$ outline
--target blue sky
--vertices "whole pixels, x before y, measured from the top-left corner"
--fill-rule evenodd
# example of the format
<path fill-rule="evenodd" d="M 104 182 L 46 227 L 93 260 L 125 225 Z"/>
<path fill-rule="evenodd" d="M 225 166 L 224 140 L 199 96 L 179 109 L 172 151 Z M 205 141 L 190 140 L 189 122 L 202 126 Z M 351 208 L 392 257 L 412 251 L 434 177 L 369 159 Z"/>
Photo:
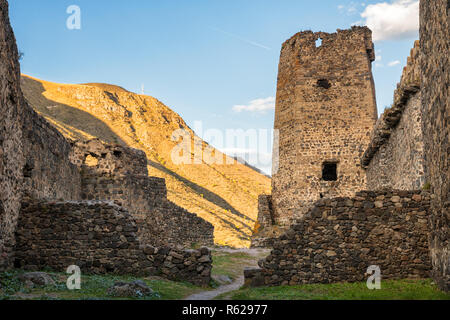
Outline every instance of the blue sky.
<path fill-rule="evenodd" d="M 347 29 L 353 24 L 368 25 L 373 29 L 378 60 L 373 64 L 379 113 L 392 102 L 393 93 L 414 40 L 418 38 L 416 0 L 355 1 L 339 0 L 304 1 L 300 0 L 216 0 L 164 1 L 142 0 L 116 1 L 94 0 L 42 0 L 38 1 L 10 0 L 10 15 L 19 48 L 25 55 L 22 61 L 22 72 L 45 80 L 64 83 L 106 82 L 119 85 L 131 91 L 140 92 L 143 84 L 146 94 L 154 96 L 180 114 L 193 129 L 195 121 L 202 121 L 204 129 L 213 128 L 224 130 L 229 128 L 254 129 L 273 129 L 273 100 L 275 96 L 279 54 L 282 42 L 301 30 L 333 32 L 338 28 Z M 70 30 L 66 27 L 67 9 L 71 5 L 78 5 L 81 10 L 81 30 Z"/>

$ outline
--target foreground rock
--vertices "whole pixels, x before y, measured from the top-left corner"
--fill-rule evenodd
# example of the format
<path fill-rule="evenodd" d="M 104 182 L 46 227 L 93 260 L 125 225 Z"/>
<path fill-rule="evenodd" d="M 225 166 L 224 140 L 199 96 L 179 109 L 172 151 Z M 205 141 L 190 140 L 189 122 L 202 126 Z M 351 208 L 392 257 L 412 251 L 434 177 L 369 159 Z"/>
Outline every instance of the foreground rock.
<path fill-rule="evenodd" d="M 140 297 L 147 296 L 153 293 L 153 290 L 142 281 L 138 280 L 130 283 L 122 282 L 116 282 L 112 287 L 108 289 L 107 293 L 112 296 L 117 297 Z"/>

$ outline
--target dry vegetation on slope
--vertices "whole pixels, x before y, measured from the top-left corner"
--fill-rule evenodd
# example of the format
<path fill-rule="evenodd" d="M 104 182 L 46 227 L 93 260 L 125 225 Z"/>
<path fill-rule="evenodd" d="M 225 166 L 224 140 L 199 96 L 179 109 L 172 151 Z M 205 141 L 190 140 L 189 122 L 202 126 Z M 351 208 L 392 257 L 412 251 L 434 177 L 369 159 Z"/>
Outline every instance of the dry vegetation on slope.
<path fill-rule="evenodd" d="M 59 129 L 65 136 L 72 139 L 97 137 L 107 142 L 122 144 L 145 151 L 149 161 L 149 175 L 166 178 L 169 199 L 210 222 L 215 226 L 215 240 L 217 244 L 239 247 L 249 246 L 249 239 L 257 217 L 257 198 L 259 194 L 270 192 L 270 179 L 245 165 L 235 162 L 231 165 L 208 164 L 176 165 L 172 163 L 171 156 L 173 147 L 178 143 L 171 140 L 173 131 L 181 128 L 193 133 L 180 116 L 155 98 L 149 96 L 132 93 L 120 87 L 104 84 L 90 84 L 78 85 L 58 84 L 22 76 L 22 86 L 25 96 L 33 108 Z M 228 158 L 215 149 L 213 154 Z"/>

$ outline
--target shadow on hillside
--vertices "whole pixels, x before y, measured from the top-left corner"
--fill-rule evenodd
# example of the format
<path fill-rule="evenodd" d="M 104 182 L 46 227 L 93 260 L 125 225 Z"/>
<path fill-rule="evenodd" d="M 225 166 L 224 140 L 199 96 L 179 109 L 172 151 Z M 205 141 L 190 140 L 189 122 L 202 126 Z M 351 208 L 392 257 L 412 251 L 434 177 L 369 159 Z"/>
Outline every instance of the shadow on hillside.
<path fill-rule="evenodd" d="M 107 143 L 118 144 L 124 146 L 128 146 L 107 124 L 89 113 L 71 106 L 48 99 L 44 96 L 45 89 L 40 82 L 22 75 L 21 82 L 22 90 L 26 99 L 31 107 L 42 115 L 58 123 L 63 129 L 75 134 L 79 138 L 83 138 L 75 131 L 80 130 L 94 137 L 99 137 Z M 228 203 L 225 199 L 214 193 L 183 177 L 158 163 L 148 160 L 149 165 L 165 173 L 170 175 L 183 183 L 197 193 L 203 195 L 205 199 L 228 211 L 232 214 L 250 222 L 254 222 L 254 220 L 241 213 Z M 241 222 L 247 229 L 253 230 L 248 224 Z M 233 227 L 233 224 L 221 218 L 225 224 L 226 223 Z M 247 236 L 242 231 L 238 230 L 243 236 Z M 60 128 L 56 128 L 60 131 Z"/>
<path fill-rule="evenodd" d="M 239 238 L 243 240 L 250 240 L 250 239 L 249 235 L 244 232 L 236 227 L 233 223 L 234 222 L 229 221 L 217 214 L 208 210 L 205 206 L 201 204 L 197 204 L 197 206 L 208 212 L 209 212 L 209 214 L 213 216 L 222 222 L 222 223 L 231 227 L 230 229 L 232 233 L 233 232 L 236 233 Z M 179 194 L 178 196 L 185 201 L 189 201 L 189 199 Z M 244 225 L 247 227 L 246 223 Z M 251 229 L 248 230 L 252 231 Z"/>
<path fill-rule="evenodd" d="M 99 119 L 89 113 L 71 106 L 47 99 L 43 94 L 46 90 L 40 82 L 22 75 L 21 80 L 21 85 L 24 95 L 31 107 L 42 115 L 60 124 L 65 130 L 73 132 L 75 128 L 95 137 L 102 137 L 103 140 L 109 143 L 126 146 L 126 144 L 118 135 L 114 133 L 108 125 Z"/>
<path fill-rule="evenodd" d="M 195 183 L 183 177 L 160 164 L 154 161 L 148 160 L 148 164 L 152 167 L 168 174 L 182 182 L 197 193 L 202 194 L 205 199 L 215 204 L 237 216 L 247 220 L 254 223 L 254 220 L 245 215 L 241 213 L 232 206 L 224 199 L 218 195 L 203 187 L 202 187 Z M 251 227 L 244 223 L 244 225 L 251 230 Z"/>

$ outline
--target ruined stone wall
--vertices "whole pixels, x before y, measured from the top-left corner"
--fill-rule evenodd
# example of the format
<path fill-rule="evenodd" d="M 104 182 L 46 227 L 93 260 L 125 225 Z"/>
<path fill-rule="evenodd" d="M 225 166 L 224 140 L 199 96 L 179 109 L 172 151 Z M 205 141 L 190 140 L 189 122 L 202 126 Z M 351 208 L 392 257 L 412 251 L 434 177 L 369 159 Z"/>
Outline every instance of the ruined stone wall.
<path fill-rule="evenodd" d="M 0 205 L 0 269 L 11 266 L 12 247 L 14 246 L 14 232 L 16 227 L 22 194 L 37 198 L 51 198 L 68 200 L 79 199 L 81 179 L 77 167 L 69 161 L 70 146 L 63 136 L 44 119 L 31 109 L 23 97 L 20 86 L 20 66 L 18 60 L 18 52 L 13 32 L 11 28 L 8 16 L 8 3 L 4 0 L 0 0 L 0 47 L 1 51 L 0 72 L 0 114 L 0 182 L 1 186 Z"/>
<path fill-rule="evenodd" d="M 168 279 L 188 281 L 198 285 L 206 285 L 210 283 L 211 265 L 212 261 L 210 252 L 206 247 L 199 250 L 189 250 L 165 247 L 158 248 L 142 245 L 137 238 L 138 227 L 134 218 L 123 208 L 112 203 L 95 201 L 81 202 L 52 202 L 27 200 L 23 202 L 17 230 L 17 240 L 15 262 L 15 267 L 30 270 L 41 270 L 45 268 L 51 268 L 59 272 L 63 272 L 71 265 L 78 265 L 81 269 L 82 273 L 101 274 L 107 273 L 146 276 L 161 275 Z"/>
<path fill-rule="evenodd" d="M 214 226 L 205 220 L 177 205 L 170 201 L 166 200 L 161 202 L 155 207 L 143 219 L 145 228 L 141 229 L 141 242 L 155 246 L 178 245 L 182 245 L 186 247 L 196 247 L 200 245 L 209 246 L 214 246 Z M 138 219 L 139 223 L 142 220 Z"/>
<path fill-rule="evenodd" d="M 274 224 L 274 219 L 272 203 L 272 195 L 260 195 L 258 198 L 258 213 L 257 222 L 255 225 L 251 239 L 251 248 L 271 247 L 273 238 Z"/>
<path fill-rule="evenodd" d="M 280 58 L 275 119 L 275 129 L 279 129 L 279 171 L 272 176 L 273 202 L 276 223 L 289 224 L 297 217 L 301 217 L 312 203 L 322 197 L 351 196 L 357 191 L 366 188 L 365 174 L 360 163 L 361 156 L 369 142 L 369 136 L 377 118 L 377 114 L 373 79 L 371 69 L 371 63 L 374 59 L 374 50 L 370 30 L 365 27 L 354 27 L 349 30 L 339 30 L 335 33 L 314 33 L 310 31 L 298 33 L 283 44 Z M 337 181 L 325 181 L 323 174 L 325 164 L 337 167 Z M 316 42 L 320 37 L 322 41 L 321 47 L 316 47 Z"/>
<path fill-rule="evenodd" d="M 431 262 L 428 247 L 428 212 L 430 204 L 429 195 L 423 192 L 401 191 L 379 191 L 377 192 L 359 192 L 352 198 L 321 199 L 315 204 L 314 208 L 275 242 L 272 252 L 267 258 L 259 262 L 261 269 L 248 270 L 245 272 L 247 283 L 251 285 L 290 285 L 310 283 L 325 283 L 362 281 L 368 278 L 365 274 L 370 265 L 380 266 L 382 279 L 400 279 L 412 277 L 428 278 L 430 274 Z"/>
<path fill-rule="evenodd" d="M 14 35 L 9 22 L 8 9 L 8 3 L 4 0 L 0 0 L 0 271 L 10 267 L 12 259 L 14 242 L 14 233 L 19 212 L 22 191 L 23 169 L 25 161 L 23 154 L 21 123 L 23 98 L 20 88 L 20 69 L 18 61 L 18 52 Z"/>
<path fill-rule="evenodd" d="M 420 54 L 419 41 L 416 41 L 403 73 L 401 80 L 394 95 L 394 104 L 384 112 L 378 121 L 371 135 L 371 141 L 362 158 L 362 164 L 366 168 L 367 180 L 367 190 L 377 190 L 389 188 L 400 190 L 417 190 L 423 188 L 425 181 L 423 136 L 421 124 L 422 116 L 420 86 Z"/>
<path fill-rule="evenodd" d="M 450 245 L 449 241 L 450 235 L 449 231 L 450 211 L 450 167 L 449 163 L 450 145 L 449 141 L 450 133 L 450 127 L 449 94 L 448 90 L 449 78 L 449 15 L 449 1 L 443 0 L 426 1 L 422 0 L 420 4 L 420 43 L 422 55 L 421 71 L 422 77 L 422 93 L 423 123 L 426 175 L 431 187 L 431 191 L 434 195 L 430 219 L 431 226 L 430 243 L 430 248 L 433 264 L 433 276 L 441 288 L 448 291 L 450 287 Z"/>
<path fill-rule="evenodd" d="M 120 175 L 132 174 L 139 175 L 148 175 L 147 164 L 147 159 L 145 153 L 141 150 L 130 148 L 125 148 L 121 146 L 107 144 L 98 139 L 86 140 L 71 141 L 72 151 L 70 155 L 71 162 L 81 168 L 84 166 L 92 168 L 99 174 Z"/>
<path fill-rule="evenodd" d="M 258 210 L 257 227 L 261 229 L 264 229 L 272 227 L 274 223 L 273 215 L 272 200 L 272 196 L 270 195 L 260 195 L 258 198 Z"/>
<path fill-rule="evenodd" d="M 146 155 L 142 151 L 115 145 L 104 144 L 100 140 L 78 141 L 72 143 L 73 149 L 71 160 L 80 167 L 82 178 L 82 200 L 113 200 L 122 205 L 137 219 L 139 230 L 138 234 L 141 243 L 157 246 L 161 246 L 178 244 L 190 247 L 194 244 L 199 245 L 213 245 L 214 241 L 213 235 L 214 229 L 212 225 L 203 219 L 167 200 L 167 191 L 164 179 L 148 176 Z"/>

